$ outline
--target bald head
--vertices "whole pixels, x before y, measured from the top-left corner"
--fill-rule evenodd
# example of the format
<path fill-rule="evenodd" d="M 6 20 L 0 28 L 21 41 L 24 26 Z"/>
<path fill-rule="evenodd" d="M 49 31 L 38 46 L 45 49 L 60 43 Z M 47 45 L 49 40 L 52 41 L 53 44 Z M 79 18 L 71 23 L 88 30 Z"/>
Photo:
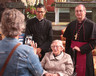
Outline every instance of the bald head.
<path fill-rule="evenodd" d="M 86 7 L 82 4 L 80 4 L 76 6 L 75 9 L 81 7 L 86 11 Z"/>
<path fill-rule="evenodd" d="M 75 9 L 75 15 L 77 18 L 77 19 L 80 23 L 85 19 L 86 15 L 86 9 L 84 5 L 82 4 L 80 4 L 76 6 Z"/>

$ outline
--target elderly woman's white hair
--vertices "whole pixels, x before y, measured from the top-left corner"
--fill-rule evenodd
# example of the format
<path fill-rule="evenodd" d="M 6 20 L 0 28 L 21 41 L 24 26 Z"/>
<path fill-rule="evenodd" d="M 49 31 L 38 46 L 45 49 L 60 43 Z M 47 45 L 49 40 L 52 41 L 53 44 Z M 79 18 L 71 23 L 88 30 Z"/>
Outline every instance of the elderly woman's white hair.
<path fill-rule="evenodd" d="M 54 42 L 58 42 L 58 45 L 61 46 L 65 51 L 65 47 L 63 46 L 63 42 L 60 40 L 53 40 L 51 45 L 52 47 Z"/>

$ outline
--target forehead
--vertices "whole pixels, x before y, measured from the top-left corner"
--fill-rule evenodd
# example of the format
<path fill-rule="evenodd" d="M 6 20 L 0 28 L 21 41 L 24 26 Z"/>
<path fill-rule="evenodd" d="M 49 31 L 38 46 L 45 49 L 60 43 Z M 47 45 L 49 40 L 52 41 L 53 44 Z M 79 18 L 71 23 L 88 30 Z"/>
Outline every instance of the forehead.
<path fill-rule="evenodd" d="M 54 42 L 53 41 L 52 45 L 60 45 L 60 42 L 56 42 L 58 41 Z"/>
<path fill-rule="evenodd" d="M 42 7 L 43 8 L 37 8 L 37 11 L 44 11 L 46 10 Z"/>
<path fill-rule="evenodd" d="M 76 7 L 75 10 L 84 10 L 85 9 L 83 5 L 80 5 Z"/>

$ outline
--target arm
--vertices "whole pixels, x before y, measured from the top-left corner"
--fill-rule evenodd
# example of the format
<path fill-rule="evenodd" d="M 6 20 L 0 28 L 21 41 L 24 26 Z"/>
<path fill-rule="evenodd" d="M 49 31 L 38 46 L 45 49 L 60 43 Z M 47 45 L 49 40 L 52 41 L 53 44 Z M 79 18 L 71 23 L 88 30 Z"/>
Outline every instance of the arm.
<path fill-rule="evenodd" d="M 89 42 L 81 47 L 80 46 L 80 50 L 82 54 L 86 54 L 93 50 L 95 46 L 96 42 L 96 40 L 90 40 Z"/>
<path fill-rule="evenodd" d="M 87 54 L 90 53 L 94 48 L 96 44 L 96 23 L 93 22 L 90 22 L 90 20 L 88 20 L 88 23 L 86 24 L 87 26 L 85 26 L 85 29 L 86 31 L 85 31 L 85 40 L 87 40 L 88 41 L 88 43 L 80 47 L 81 54 Z M 88 37 L 89 39 L 86 38 Z M 86 34 L 86 33 L 88 33 Z M 87 35 L 88 34 L 88 36 Z M 89 27 L 89 28 L 88 28 Z M 87 29 L 87 30 L 86 29 Z M 89 40 L 89 41 L 88 41 Z"/>
<path fill-rule="evenodd" d="M 69 76 L 73 74 L 74 68 L 72 60 L 70 55 L 69 54 L 67 58 L 68 60 L 65 66 L 65 74 L 67 74 Z"/>
<path fill-rule="evenodd" d="M 71 36 L 71 30 L 70 25 L 71 24 L 67 25 L 67 27 L 63 35 L 63 37 L 67 38 L 66 39 L 65 52 L 69 54 L 70 54 L 70 50 L 71 42 L 72 37 Z"/>
<path fill-rule="evenodd" d="M 27 66 L 28 64 L 28 68 L 33 75 L 36 76 L 41 76 L 43 72 L 43 69 L 40 63 L 38 56 L 34 54 L 34 52 L 32 48 L 31 48 L 29 54 L 28 55 L 27 62 L 28 60 Z"/>
<path fill-rule="evenodd" d="M 48 57 L 46 53 L 45 55 L 41 62 L 43 69 L 44 69 L 43 74 L 45 76 L 60 76 L 58 73 L 56 74 L 49 73 L 49 72 L 45 70 L 45 66 L 47 62 L 45 61 L 47 61 L 46 58 Z"/>
<path fill-rule="evenodd" d="M 49 73 L 45 70 L 46 58 L 47 56 L 46 53 L 41 62 L 41 64 L 44 70 L 43 72 L 43 76 L 45 73 Z"/>
<path fill-rule="evenodd" d="M 65 70 L 63 72 L 59 72 L 57 73 L 61 76 L 71 76 L 73 73 L 74 69 L 72 60 L 70 56 L 71 55 L 67 55 L 66 59 L 67 57 L 67 61 L 63 64 L 65 64 Z"/>
<path fill-rule="evenodd" d="M 32 20 L 28 20 L 26 23 L 26 25 L 25 34 L 28 35 L 32 34 L 32 32 L 31 29 L 32 31 L 31 27 L 32 23 L 30 21 Z"/>
<path fill-rule="evenodd" d="M 71 40 L 67 39 L 66 40 L 65 51 L 66 53 L 70 54 L 70 52 Z"/>

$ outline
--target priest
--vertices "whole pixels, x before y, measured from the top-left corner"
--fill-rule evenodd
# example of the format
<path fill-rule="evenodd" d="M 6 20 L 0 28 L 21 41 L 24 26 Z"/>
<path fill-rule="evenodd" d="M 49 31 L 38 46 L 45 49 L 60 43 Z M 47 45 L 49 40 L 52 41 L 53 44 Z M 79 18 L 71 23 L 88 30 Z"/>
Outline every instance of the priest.
<path fill-rule="evenodd" d="M 80 4 L 76 6 L 75 9 L 75 15 L 77 19 L 68 24 L 68 25 L 63 36 L 66 37 L 66 53 L 70 54 L 73 60 L 74 61 L 75 59 L 75 65 L 74 63 L 75 67 L 73 68 L 75 68 L 75 72 L 77 72 L 77 76 L 94 76 L 94 68 L 93 61 L 92 50 L 94 49 L 96 42 L 96 25 L 93 21 L 89 20 L 86 16 L 86 9 L 84 5 Z M 73 57 L 74 57 L 76 58 L 73 59 Z"/>
<path fill-rule="evenodd" d="M 40 3 L 39 3 L 36 8 L 36 17 L 33 18 L 28 20 L 26 24 L 26 28 L 25 32 L 26 36 L 28 35 L 32 35 L 32 40 L 37 43 L 37 53 L 40 59 L 40 61 L 41 61 L 47 51 L 48 52 L 50 50 L 50 46 L 52 41 L 53 32 L 52 29 L 52 25 L 51 21 L 48 20 L 44 18 L 46 13 L 46 9 L 44 5 Z"/>

